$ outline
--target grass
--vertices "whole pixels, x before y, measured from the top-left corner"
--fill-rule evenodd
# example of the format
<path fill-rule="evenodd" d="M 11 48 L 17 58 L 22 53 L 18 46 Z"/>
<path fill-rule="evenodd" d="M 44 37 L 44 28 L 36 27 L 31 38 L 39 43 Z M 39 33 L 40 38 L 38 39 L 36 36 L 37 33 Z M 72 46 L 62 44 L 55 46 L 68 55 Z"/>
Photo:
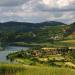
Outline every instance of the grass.
<path fill-rule="evenodd" d="M 64 46 L 73 47 L 75 46 L 75 39 L 71 39 L 69 40 L 65 40 L 59 42 Z"/>
<path fill-rule="evenodd" d="M 34 67 L 27 67 L 25 71 L 18 73 L 15 74 L 17 75 L 75 75 L 75 71 L 73 69 L 63 68 L 51 67 L 36 67 L 32 66 Z"/>
<path fill-rule="evenodd" d="M 14 64 L 0 64 L 0 75 L 15 75 L 16 72 L 17 74 L 20 70 L 20 72 L 24 70 L 26 68 L 21 65 L 16 64 L 12 65 Z"/>
<path fill-rule="evenodd" d="M 66 40 L 61 42 L 68 43 L 73 43 L 71 44 L 75 43 L 75 40 Z"/>
<path fill-rule="evenodd" d="M 17 59 L 19 58 L 15 59 L 17 62 L 27 65 L 29 65 L 34 62 L 28 59 Z"/>
<path fill-rule="evenodd" d="M 69 39 L 64 39 L 66 40 L 62 40 L 54 41 L 52 44 L 50 41 L 45 43 L 33 43 L 35 42 L 30 43 L 20 42 L 14 42 L 14 45 L 21 46 L 23 46 L 34 47 L 37 46 L 35 47 L 41 46 L 52 47 L 56 48 L 54 47 L 58 47 L 71 46 L 75 46 L 75 40 L 73 39 L 67 40 Z"/>
<path fill-rule="evenodd" d="M 35 66 L 23 65 L 15 64 L 17 65 L 5 64 L 0 64 L 0 75 L 75 75 L 75 70 L 73 69 L 62 67 L 58 67 L 44 66 Z"/>

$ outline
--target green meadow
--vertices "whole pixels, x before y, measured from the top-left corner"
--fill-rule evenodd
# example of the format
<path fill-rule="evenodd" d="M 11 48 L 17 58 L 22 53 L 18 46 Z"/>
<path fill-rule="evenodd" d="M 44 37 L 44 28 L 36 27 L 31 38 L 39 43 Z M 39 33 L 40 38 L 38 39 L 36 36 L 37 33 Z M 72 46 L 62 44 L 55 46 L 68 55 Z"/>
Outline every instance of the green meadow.
<path fill-rule="evenodd" d="M 73 69 L 61 67 L 57 67 L 45 66 L 33 66 L 18 64 L 17 65 L 15 64 L 16 65 L 10 64 L 0 64 L 0 75 L 75 75 L 75 70 Z"/>

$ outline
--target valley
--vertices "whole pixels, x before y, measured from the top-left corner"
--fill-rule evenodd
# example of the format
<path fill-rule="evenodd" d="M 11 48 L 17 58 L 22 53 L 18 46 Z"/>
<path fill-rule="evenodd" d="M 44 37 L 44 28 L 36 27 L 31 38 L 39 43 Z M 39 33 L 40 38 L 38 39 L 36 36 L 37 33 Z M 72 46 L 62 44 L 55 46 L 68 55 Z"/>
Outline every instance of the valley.
<path fill-rule="evenodd" d="M 74 75 L 75 73 L 74 68 L 75 70 L 75 38 L 74 23 L 70 25 L 65 24 L 60 22 L 50 21 L 52 22 L 33 23 L 12 22 L 0 23 L 0 56 L 0 74 L 3 75 L 8 75 L 9 72 L 10 74 L 11 75 L 44 75 L 60 75 L 61 72 L 61 75 Z M 16 61 L 16 63 L 12 63 L 15 61 Z M 18 71 L 21 70 L 20 72 Z M 43 74 L 42 72 L 43 70 Z"/>

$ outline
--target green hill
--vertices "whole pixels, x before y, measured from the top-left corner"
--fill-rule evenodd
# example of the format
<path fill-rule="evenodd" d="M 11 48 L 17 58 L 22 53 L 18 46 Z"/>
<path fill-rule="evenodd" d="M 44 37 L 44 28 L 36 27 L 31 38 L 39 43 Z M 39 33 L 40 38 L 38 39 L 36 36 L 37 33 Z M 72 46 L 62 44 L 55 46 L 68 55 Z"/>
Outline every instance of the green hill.
<path fill-rule="evenodd" d="M 51 21 L 49 22 L 35 23 L 31 23 L 17 22 L 12 22 L 0 23 L 0 38 L 1 36 L 0 40 L 3 41 L 11 42 L 10 41 L 12 42 L 13 40 L 13 42 L 16 41 L 24 41 L 29 42 L 34 41 L 34 43 L 37 39 L 41 40 L 42 37 L 42 40 L 47 40 L 52 36 L 54 37 L 55 36 L 58 34 L 58 35 L 61 34 L 62 34 L 62 29 L 63 25 L 67 26 L 66 25 L 60 22 Z M 45 41 L 41 41 L 43 42 Z"/>
<path fill-rule="evenodd" d="M 65 36 L 67 36 L 72 35 L 70 36 L 74 35 L 75 35 L 75 23 L 73 23 L 69 25 L 69 27 L 65 32 Z M 74 36 L 74 37 L 75 37 L 75 36 Z"/>
<path fill-rule="evenodd" d="M 36 23 L 32 23 L 18 22 L 12 22 L 0 23 L 0 38 L 1 42 L 9 43 L 16 42 L 22 42 L 33 43 L 31 42 L 38 43 L 52 43 L 50 44 L 54 43 L 55 42 L 55 43 L 56 45 L 61 43 L 59 42 L 63 40 L 68 40 L 75 39 L 75 34 L 74 36 L 75 33 L 74 32 L 75 28 L 74 23 L 70 25 L 66 25 L 66 24 L 60 22 L 50 21 L 48 22 Z M 58 42 L 57 44 L 55 41 L 59 41 Z M 64 42 L 63 44 L 65 45 Z"/>
<path fill-rule="evenodd" d="M 53 21 L 45 22 L 37 23 L 33 23 L 23 22 L 19 22 L 9 21 L 11 22 L 0 23 L 0 32 L 3 31 L 14 31 L 12 30 L 19 32 L 26 32 L 33 31 L 40 28 L 40 27 L 49 26 L 63 25 L 64 25 L 64 23 Z"/>

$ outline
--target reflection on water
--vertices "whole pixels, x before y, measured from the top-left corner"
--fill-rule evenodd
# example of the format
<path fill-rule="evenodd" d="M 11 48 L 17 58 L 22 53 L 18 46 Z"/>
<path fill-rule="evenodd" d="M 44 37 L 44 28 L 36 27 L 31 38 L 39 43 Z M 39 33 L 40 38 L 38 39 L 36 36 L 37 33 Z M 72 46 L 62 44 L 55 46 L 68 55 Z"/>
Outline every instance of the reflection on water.
<path fill-rule="evenodd" d="M 10 46 L 6 47 L 4 51 L 0 51 L 0 62 L 9 63 L 10 63 L 10 61 L 6 59 L 6 56 L 10 53 L 17 52 L 15 51 L 25 50 L 30 49 L 28 47 L 24 47 L 16 46 Z"/>

